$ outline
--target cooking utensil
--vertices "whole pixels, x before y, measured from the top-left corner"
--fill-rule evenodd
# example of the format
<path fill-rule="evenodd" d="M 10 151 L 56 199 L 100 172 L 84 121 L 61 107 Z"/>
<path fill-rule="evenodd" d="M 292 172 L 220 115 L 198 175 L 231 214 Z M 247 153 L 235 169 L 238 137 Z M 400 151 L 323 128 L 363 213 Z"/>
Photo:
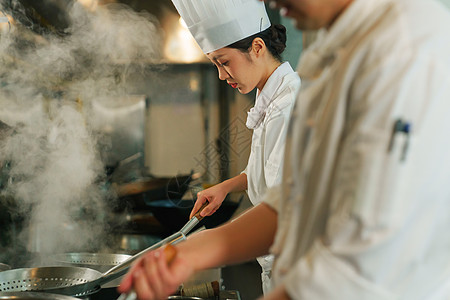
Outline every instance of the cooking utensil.
<path fill-rule="evenodd" d="M 148 210 L 148 209 L 145 203 L 148 201 L 152 201 L 164 199 L 181 199 L 190 187 L 191 181 L 196 179 L 199 175 L 190 173 L 192 174 L 180 175 L 172 177 L 146 177 L 132 182 L 124 183 L 115 183 L 111 184 L 111 189 L 119 196 L 119 202 L 116 210 L 121 211 L 126 208 L 130 208 L 134 211 L 141 210 Z"/>
<path fill-rule="evenodd" d="M 0 293 L 0 300 L 78 300 L 80 299 L 74 297 L 63 295 L 55 294 L 31 292 L 3 292 L 5 293 Z"/>
<path fill-rule="evenodd" d="M 61 254 L 57 254 L 51 259 L 59 265 L 64 266 L 69 266 L 84 267 L 93 269 L 103 273 L 115 266 L 125 261 L 131 257 L 131 255 L 121 254 L 99 253 L 63 253 Z M 117 287 L 122 279 L 120 277 L 102 286 L 102 288 Z"/>
<path fill-rule="evenodd" d="M 101 272 L 105 272 L 112 267 L 118 265 L 132 257 L 131 255 L 123 254 L 97 253 L 64 253 L 60 254 L 56 254 L 52 260 L 63 265 L 67 265 L 90 268 Z"/>
<path fill-rule="evenodd" d="M 152 198 L 157 199 L 164 199 L 173 197 L 172 193 L 176 194 L 179 198 L 180 191 L 186 191 L 192 178 L 192 174 L 190 175 L 182 175 L 174 177 L 168 177 L 146 178 L 133 182 L 120 184 L 113 184 L 113 187 L 116 191 L 119 197 L 130 196 L 140 194 L 146 192 L 152 191 L 155 193 L 160 192 Z"/>
<path fill-rule="evenodd" d="M 186 238 L 184 234 L 180 233 L 176 233 L 159 242 L 131 257 L 120 264 L 103 273 L 92 269 L 79 267 L 46 267 L 17 269 L 6 271 L 0 273 L 0 292 L 27 291 L 37 291 L 74 296 L 86 296 L 97 292 L 101 286 L 125 274 L 132 262 L 146 253 L 167 244 L 174 244 Z"/>
<path fill-rule="evenodd" d="M 184 234 L 186 234 L 192 230 L 204 217 L 199 214 L 203 211 L 203 209 L 210 203 L 206 202 L 200 207 L 200 208 L 194 216 L 181 228 L 180 232 Z"/>
<path fill-rule="evenodd" d="M 189 216 L 194 204 L 195 200 L 185 199 L 174 199 L 168 200 L 146 201 L 147 210 L 151 212 L 157 221 L 165 228 L 173 232 L 175 232 L 189 220 Z M 228 195 L 215 213 L 202 221 L 206 228 L 214 228 L 226 222 L 231 218 L 238 208 L 243 198 L 243 195 Z"/>
<path fill-rule="evenodd" d="M 180 233 L 184 236 L 186 234 L 196 226 L 204 217 L 200 215 L 201 211 L 210 203 L 206 202 L 200 208 L 196 214 L 183 226 L 179 232 Z M 117 300 L 133 300 L 137 299 L 137 296 L 134 290 L 133 290 L 128 293 L 121 294 Z"/>
<path fill-rule="evenodd" d="M 167 244 L 175 244 L 186 239 L 187 228 L 182 227 L 184 230 L 176 233 L 149 247 L 116 266 L 103 273 L 89 268 L 73 267 L 46 267 L 17 269 L 6 271 L 0 273 L 0 292 L 27 291 L 38 291 L 75 296 L 86 296 L 97 292 L 101 286 L 125 274 L 133 262 L 148 252 L 161 247 Z M 191 226 L 190 223 L 199 222 L 202 218 L 199 214 L 205 206 L 203 206 L 195 216 L 186 225 Z"/>

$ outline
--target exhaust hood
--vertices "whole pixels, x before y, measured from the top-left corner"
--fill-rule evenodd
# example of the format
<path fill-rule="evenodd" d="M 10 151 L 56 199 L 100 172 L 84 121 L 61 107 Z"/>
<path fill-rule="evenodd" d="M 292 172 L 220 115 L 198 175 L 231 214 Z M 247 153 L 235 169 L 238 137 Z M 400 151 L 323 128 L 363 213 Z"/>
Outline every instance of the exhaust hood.
<path fill-rule="evenodd" d="M 104 0 L 103 3 L 108 2 L 117 2 L 125 4 L 137 11 L 146 11 L 157 18 L 163 32 L 163 54 L 165 62 L 178 63 L 189 63 L 210 62 L 208 60 L 192 36 L 170 0 L 117 0 L 119 1 Z M 86 1 L 96 1 L 94 0 L 83 0 Z"/>
<path fill-rule="evenodd" d="M 80 4 L 86 9 L 87 13 L 95 11 L 100 6 L 119 4 L 128 6 L 136 12 L 146 12 L 155 17 L 162 33 L 161 53 L 163 53 L 163 59 L 162 63 L 196 63 L 209 62 L 187 28 L 170 0 L 7 0 L 1 3 L 0 9 L 11 16 L 15 22 L 20 24 L 36 33 L 43 35 L 50 34 L 64 37 L 65 35 L 70 34 L 70 27 L 72 22 L 70 14 L 70 9 L 74 3 Z"/>

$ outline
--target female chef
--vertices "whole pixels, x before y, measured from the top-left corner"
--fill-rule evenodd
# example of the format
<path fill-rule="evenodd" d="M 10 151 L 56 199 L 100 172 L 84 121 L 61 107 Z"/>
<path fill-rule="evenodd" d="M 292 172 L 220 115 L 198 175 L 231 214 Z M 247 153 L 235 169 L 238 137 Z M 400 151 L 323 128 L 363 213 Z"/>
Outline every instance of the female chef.
<path fill-rule="evenodd" d="M 267 189 L 281 183 L 283 155 L 288 123 L 300 82 L 298 75 L 287 62 L 281 63 L 281 54 L 286 46 L 286 29 L 281 25 L 271 25 L 263 4 L 253 0 L 231 1 L 227 0 L 203 1 L 174 0 L 173 2 L 207 57 L 217 66 L 220 80 L 226 80 L 228 84 L 243 94 L 247 94 L 256 88 L 257 92 L 255 106 L 249 111 L 246 126 L 253 131 L 250 157 L 246 169 L 239 175 L 198 193 L 198 199 L 191 213 L 192 216 L 207 200 L 210 204 L 203 210 L 202 215 L 210 215 L 218 209 L 228 193 L 247 190 L 251 202 L 255 205 L 260 202 Z M 263 270 L 262 279 L 264 294 L 270 290 L 270 273 L 273 257 L 265 256 L 257 258 Z"/>

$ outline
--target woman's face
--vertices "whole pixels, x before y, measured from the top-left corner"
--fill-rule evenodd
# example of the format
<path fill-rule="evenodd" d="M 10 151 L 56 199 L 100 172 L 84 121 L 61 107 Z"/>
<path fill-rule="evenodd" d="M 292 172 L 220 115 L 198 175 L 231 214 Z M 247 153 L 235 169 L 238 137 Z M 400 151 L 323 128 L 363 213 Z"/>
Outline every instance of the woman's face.
<path fill-rule="evenodd" d="M 259 65 L 255 58 L 252 51 L 245 53 L 237 49 L 225 47 L 210 53 L 206 55 L 218 69 L 219 77 L 220 80 L 226 80 L 231 87 L 238 89 L 240 93 L 245 94 L 250 92 L 261 84 L 262 74 L 261 69 L 257 67 Z"/>

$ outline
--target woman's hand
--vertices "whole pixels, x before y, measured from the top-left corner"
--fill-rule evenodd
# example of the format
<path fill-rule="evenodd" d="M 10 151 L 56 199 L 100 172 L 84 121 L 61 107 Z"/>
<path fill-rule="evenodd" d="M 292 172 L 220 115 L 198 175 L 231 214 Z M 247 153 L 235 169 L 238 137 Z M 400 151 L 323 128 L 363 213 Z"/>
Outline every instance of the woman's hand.
<path fill-rule="evenodd" d="M 186 240 L 174 246 L 176 253 L 170 264 L 163 250 L 158 250 L 148 253 L 134 264 L 123 280 L 118 291 L 124 294 L 134 288 L 140 299 L 165 299 L 177 289 L 181 283 L 185 282 L 194 272 L 228 264 L 240 263 L 259 256 L 267 254 L 275 236 L 277 225 L 277 212 L 265 203 L 261 203 L 234 219 L 234 221 L 215 228 L 206 230 L 193 234 Z"/>
<path fill-rule="evenodd" d="M 190 214 L 191 219 L 204 203 L 209 202 L 209 205 L 204 208 L 200 214 L 202 216 L 209 216 L 216 212 L 221 205 L 225 198 L 228 193 L 234 192 L 243 191 L 247 189 L 247 176 L 244 172 L 230 179 L 224 181 L 212 187 L 197 193 L 197 200 Z"/>
<path fill-rule="evenodd" d="M 190 215 L 190 219 L 197 212 L 204 203 L 209 202 L 209 205 L 204 208 L 200 215 L 203 216 L 209 216 L 216 212 L 221 205 L 225 198 L 228 193 L 225 182 L 216 185 L 212 187 L 197 193 L 197 199 L 195 204 Z"/>
<path fill-rule="evenodd" d="M 119 293 L 127 293 L 133 288 L 139 299 L 151 300 L 156 299 L 164 299 L 173 294 L 182 283 L 194 273 L 194 267 L 190 265 L 188 260 L 184 259 L 182 253 L 177 253 L 171 262 L 167 262 L 166 254 L 162 249 L 158 249 L 147 254 L 136 262 L 123 279 L 118 289 Z"/>

